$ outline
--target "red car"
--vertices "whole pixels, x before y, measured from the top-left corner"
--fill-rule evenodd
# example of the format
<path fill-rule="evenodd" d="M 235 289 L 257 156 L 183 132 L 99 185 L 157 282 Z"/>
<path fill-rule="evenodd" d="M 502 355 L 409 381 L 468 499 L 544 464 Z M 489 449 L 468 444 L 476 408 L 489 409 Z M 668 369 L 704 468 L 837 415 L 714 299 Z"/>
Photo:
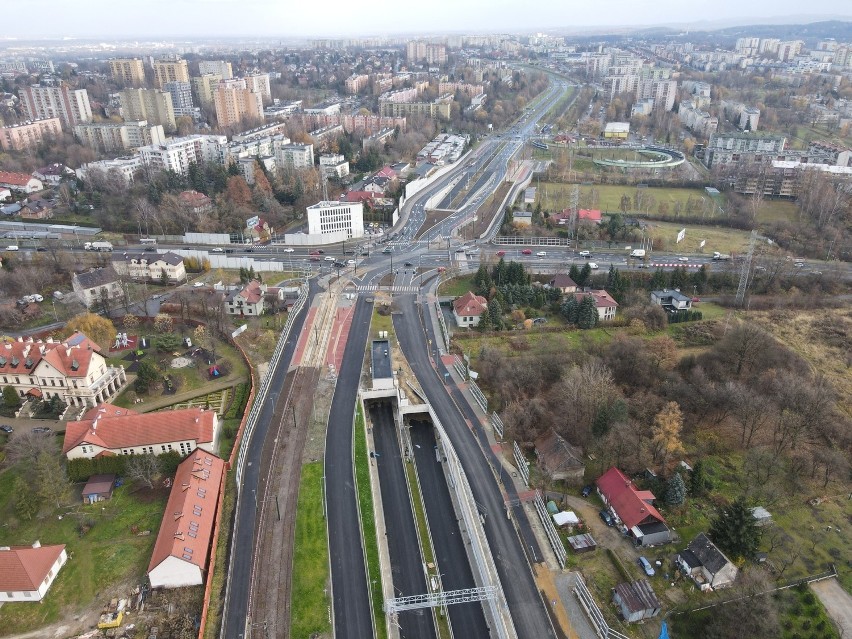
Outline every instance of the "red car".
<path fill-rule="evenodd" d="M 502 257 L 506 255 L 506 252 L 502 250 L 501 250 L 496 253 L 496 254 L 498 257 Z"/>
<path fill-rule="evenodd" d="M 321 251 L 316 250 L 309 252 L 309 255 L 314 256 L 320 255 L 321 253 Z"/>
<path fill-rule="evenodd" d="M 312 255 L 310 259 L 310 261 L 320 261 L 320 257 L 317 255 Z"/>
<path fill-rule="evenodd" d="M 523 249 L 522 252 L 523 255 L 530 255 L 532 254 L 532 250 L 530 249 Z"/>

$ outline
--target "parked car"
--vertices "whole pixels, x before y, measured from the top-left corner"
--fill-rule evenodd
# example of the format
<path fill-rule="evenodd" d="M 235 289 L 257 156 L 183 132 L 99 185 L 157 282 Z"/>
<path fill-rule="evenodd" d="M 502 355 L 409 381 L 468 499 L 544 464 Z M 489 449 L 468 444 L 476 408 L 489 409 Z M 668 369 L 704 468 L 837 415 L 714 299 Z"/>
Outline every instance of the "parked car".
<path fill-rule="evenodd" d="M 547 323 L 547 318 L 543 317 L 537 317 L 532 320 L 532 323 L 535 325 L 543 324 Z"/>
<path fill-rule="evenodd" d="M 524 249 L 521 251 L 523 255 L 530 255 L 532 254 L 532 250 L 530 249 Z"/>
<path fill-rule="evenodd" d="M 32 433 L 47 435 L 51 435 L 53 432 L 51 428 L 49 427 L 36 427 L 32 429 Z"/>
<path fill-rule="evenodd" d="M 595 488 L 590 484 L 588 485 L 587 485 L 582 488 L 581 495 L 583 498 L 587 498 L 592 492 Z"/>
<path fill-rule="evenodd" d="M 603 522 L 608 526 L 614 526 L 615 524 L 614 520 L 610 513 L 606 509 L 602 509 L 599 514 Z"/>
<path fill-rule="evenodd" d="M 44 297 L 40 294 L 34 294 L 32 296 L 31 295 L 32 301 L 37 302 L 39 303 L 44 301 Z"/>
<path fill-rule="evenodd" d="M 14 432 L 14 429 L 10 426 L 6 424 L 2 424 L 4 425 L 0 425 L 0 431 L 1 431 L 7 434 L 10 434 Z"/>
<path fill-rule="evenodd" d="M 193 285 L 194 288 L 199 288 L 204 286 L 204 282 L 198 281 L 196 281 Z"/>
<path fill-rule="evenodd" d="M 591 252 L 587 250 L 584 250 L 579 252 L 579 256 L 581 257 L 590 258 L 591 256 Z"/>
<path fill-rule="evenodd" d="M 655 575 L 655 571 L 650 562 L 649 562 L 645 557 L 641 556 L 637 559 L 640 566 L 644 571 L 646 575 L 650 577 Z"/>

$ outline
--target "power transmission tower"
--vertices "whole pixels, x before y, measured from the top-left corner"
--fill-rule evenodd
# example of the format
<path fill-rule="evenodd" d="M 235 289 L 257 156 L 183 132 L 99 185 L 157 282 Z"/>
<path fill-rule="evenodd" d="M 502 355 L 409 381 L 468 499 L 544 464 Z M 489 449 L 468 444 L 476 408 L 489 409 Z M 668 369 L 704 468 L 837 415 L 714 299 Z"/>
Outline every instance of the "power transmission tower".
<path fill-rule="evenodd" d="M 736 307 L 743 307 L 744 300 L 748 285 L 754 251 L 756 246 L 757 234 L 757 230 L 752 230 L 750 238 L 749 249 L 747 254 L 743 262 L 735 303 Z"/>

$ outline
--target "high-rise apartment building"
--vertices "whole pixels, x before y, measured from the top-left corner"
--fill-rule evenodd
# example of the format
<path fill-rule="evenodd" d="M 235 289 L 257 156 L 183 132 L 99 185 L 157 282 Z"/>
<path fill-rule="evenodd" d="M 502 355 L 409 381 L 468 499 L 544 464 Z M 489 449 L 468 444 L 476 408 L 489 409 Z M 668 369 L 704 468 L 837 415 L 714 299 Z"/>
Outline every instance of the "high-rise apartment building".
<path fill-rule="evenodd" d="M 33 85 L 22 89 L 19 95 L 28 119 L 33 120 L 49 119 L 55 117 L 59 118 L 63 127 L 70 130 L 78 124 L 92 121 L 92 114 L 87 91 L 83 89 L 71 89 L 65 82 L 58 86 L 49 86 Z"/>
<path fill-rule="evenodd" d="M 59 117 L 54 117 L 0 128 L 0 147 L 4 150 L 22 150 L 36 146 L 47 136 L 56 136 L 61 135 L 62 129 Z"/>
<path fill-rule="evenodd" d="M 219 84 L 224 78 L 219 74 L 205 74 L 199 77 L 193 77 L 191 83 L 193 91 L 201 106 L 208 107 L 212 107 L 214 102 L 214 97 Z"/>
<path fill-rule="evenodd" d="M 365 74 L 356 75 L 354 74 L 346 79 L 345 84 L 346 92 L 349 94 L 357 94 L 366 88 L 369 84 L 369 76 Z"/>
<path fill-rule="evenodd" d="M 217 88 L 214 98 L 214 103 L 217 121 L 220 127 L 232 126 L 248 118 L 256 121 L 263 121 L 263 100 L 260 92 L 249 90 L 244 79 L 223 80 Z"/>
<path fill-rule="evenodd" d="M 149 125 L 145 120 L 119 123 L 107 122 L 79 124 L 74 129 L 75 136 L 85 145 L 103 152 L 111 152 L 137 148 L 153 144 L 163 144 L 166 138 L 162 125 Z"/>
<path fill-rule="evenodd" d="M 406 52 L 408 63 L 425 62 L 429 64 L 440 65 L 446 64 L 447 60 L 446 46 L 442 44 L 433 44 L 420 41 L 412 41 L 407 43 Z"/>
<path fill-rule="evenodd" d="M 142 86 L 145 82 L 145 75 L 142 60 L 137 58 L 118 58 L 109 60 L 110 71 L 113 79 L 117 82 L 127 86 Z"/>
<path fill-rule="evenodd" d="M 269 73 L 263 73 L 245 75 L 246 88 L 251 91 L 260 93 L 264 104 L 272 103 Z"/>
<path fill-rule="evenodd" d="M 194 111 L 191 86 L 189 82 L 176 82 L 165 83 L 164 90 L 170 94 L 173 110 L 175 117 L 186 116 L 192 116 Z"/>
<path fill-rule="evenodd" d="M 190 165 L 211 162 L 223 164 L 224 154 L 228 144 L 227 136 L 222 135 L 192 135 L 180 138 L 172 138 L 163 143 L 143 147 L 138 150 L 144 167 L 151 171 L 160 171 L 171 170 L 181 175 L 187 175 Z"/>
<path fill-rule="evenodd" d="M 230 62 L 222 61 L 199 61 L 199 75 L 212 74 L 216 74 L 221 76 L 221 79 L 229 79 L 233 78 L 232 64 Z"/>
<path fill-rule="evenodd" d="M 121 91 L 119 95 L 124 120 L 133 121 L 145 120 L 152 125 L 161 125 L 170 132 L 176 129 L 175 116 L 172 100 L 172 95 L 168 92 L 159 90 L 134 88 Z"/>
<path fill-rule="evenodd" d="M 163 88 L 166 83 L 175 81 L 182 82 L 189 82 L 190 80 L 187 61 L 182 59 L 162 59 L 154 61 L 153 66 L 155 77 L 155 83 L 158 88 Z"/>

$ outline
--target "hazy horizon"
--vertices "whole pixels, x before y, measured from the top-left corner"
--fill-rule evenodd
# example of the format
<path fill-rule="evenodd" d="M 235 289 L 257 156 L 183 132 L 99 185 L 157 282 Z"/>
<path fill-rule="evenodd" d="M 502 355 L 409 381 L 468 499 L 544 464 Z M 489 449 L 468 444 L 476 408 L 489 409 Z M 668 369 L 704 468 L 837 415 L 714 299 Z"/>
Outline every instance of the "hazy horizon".
<path fill-rule="evenodd" d="M 539 0 L 518 10 L 518 3 L 512 0 L 467 0 L 461 3 L 448 0 L 431 0 L 421 12 L 411 11 L 409 6 L 387 0 L 374 0 L 367 5 L 349 0 L 328 0 L 320 5 L 264 0 L 56 0 L 30 0 L 14 3 L 5 9 L 6 25 L 29 24 L 34 14 L 38 16 L 38 37 L 31 29 L 26 38 L 8 33 L 7 38 L 30 40 L 42 38 L 138 38 L 219 36 L 287 38 L 397 36 L 421 34 L 536 31 L 608 29 L 619 30 L 673 25 L 712 28 L 731 25 L 797 23 L 833 19 L 852 19 L 852 3 L 847 0 L 813 0 L 804 11 L 800 0 L 753 0 L 749 3 L 720 0 L 707 7 L 690 6 L 678 0 L 657 0 L 651 5 L 630 0 L 599 0 L 593 3 L 574 0 Z"/>

